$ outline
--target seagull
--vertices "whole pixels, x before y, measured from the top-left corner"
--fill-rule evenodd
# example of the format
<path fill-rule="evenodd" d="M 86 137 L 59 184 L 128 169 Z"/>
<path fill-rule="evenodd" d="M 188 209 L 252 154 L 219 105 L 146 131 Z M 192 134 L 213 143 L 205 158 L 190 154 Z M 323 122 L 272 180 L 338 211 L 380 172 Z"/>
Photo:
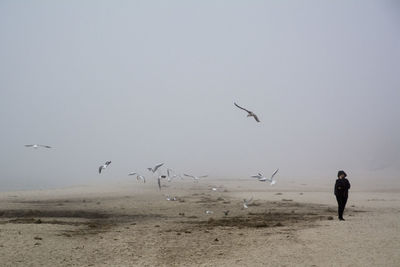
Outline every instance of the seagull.
<path fill-rule="evenodd" d="M 172 180 L 172 179 L 180 177 L 182 179 L 181 175 L 176 174 L 176 173 L 173 169 L 169 168 L 167 170 L 168 182 L 171 182 Z"/>
<path fill-rule="evenodd" d="M 258 175 L 253 175 L 250 177 L 256 178 L 260 181 L 263 182 L 267 181 L 271 183 L 270 184 L 271 186 L 275 184 L 276 182 L 277 181 L 273 179 L 276 174 L 278 173 L 279 169 L 276 169 L 273 173 L 270 178 L 267 178 L 260 173 L 256 174 Z"/>
<path fill-rule="evenodd" d="M 250 199 L 243 199 L 243 206 L 246 210 L 247 209 L 249 204 L 252 202 L 253 198 L 252 196 Z"/>
<path fill-rule="evenodd" d="M 101 174 L 101 171 L 107 168 L 111 163 L 111 161 L 107 161 L 106 163 L 105 161 L 105 164 L 99 167 L 99 174 Z"/>
<path fill-rule="evenodd" d="M 25 145 L 25 147 L 33 147 L 34 149 L 38 149 L 39 147 L 48 148 L 52 148 L 52 147 L 47 145 L 33 144 L 27 144 L 29 145 Z"/>
<path fill-rule="evenodd" d="M 195 182 L 196 181 L 197 182 L 200 178 L 204 178 L 209 176 L 207 175 L 200 176 L 196 176 L 185 174 L 184 175 L 184 176 L 193 178 Z"/>
<path fill-rule="evenodd" d="M 234 104 L 235 106 L 243 110 L 244 110 L 248 113 L 247 117 L 254 117 L 254 118 L 257 122 L 261 122 L 260 121 L 255 113 L 253 113 L 253 112 L 246 109 L 242 107 L 235 103 Z"/>
<path fill-rule="evenodd" d="M 178 199 L 175 197 L 171 197 L 168 195 L 166 199 L 168 201 L 175 201 Z"/>
<path fill-rule="evenodd" d="M 159 164 L 152 168 L 147 168 L 148 170 L 154 173 L 162 166 L 163 166 L 164 163 L 160 163 L 162 164 Z"/>
<path fill-rule="evenodd" d="M 158 185 L 160 191 L 161 189 L 161 176 L 159 176 L 158 179 Z"/>
<path fill-rule="evenodd" d="M 224 211 L 223 212 L 226 217 L 227 215 L 228 217 L 228 215 L 230 211 L 228 210 Z"/>
<path fill-rule="evenodd" d="M 127 175 L 131 176 L 136 175 L 136 177 L 137 181 L 142 180 L 145 184 L 146 180 L 145 177 L 135 172 L 132 172 Z"/>
<path fill-rule="evenodd" d="M 144 184 L 145 182 L 146 184 L 146 180 L 144 176 L 138 174 L 136 178 L 138 180 L 142 180 Z"/>

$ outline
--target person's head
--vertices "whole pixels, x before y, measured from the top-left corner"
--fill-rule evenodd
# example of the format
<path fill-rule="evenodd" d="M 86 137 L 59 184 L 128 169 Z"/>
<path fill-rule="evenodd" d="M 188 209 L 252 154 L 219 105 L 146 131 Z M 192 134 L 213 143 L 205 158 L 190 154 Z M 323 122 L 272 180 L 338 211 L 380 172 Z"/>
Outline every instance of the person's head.
<path fill-rule="evenodd" d="M 343 170 L 339 170 L 341 171 L 338 171 L 338 175 L 337 175 L 339 179 L 341 179 L 347 177 L 347 175 Z"/>

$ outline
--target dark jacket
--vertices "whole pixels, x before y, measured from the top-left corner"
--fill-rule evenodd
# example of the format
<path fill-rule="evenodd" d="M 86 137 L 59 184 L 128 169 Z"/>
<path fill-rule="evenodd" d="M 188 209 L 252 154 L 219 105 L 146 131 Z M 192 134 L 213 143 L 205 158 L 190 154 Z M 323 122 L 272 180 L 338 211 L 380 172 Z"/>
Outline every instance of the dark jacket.
<path fill-rule="evenodd" d="M 350 189 L 350 185 L 349 181 L 345 178 L 341 178 L 343 179 L 337 179 L 335 185 L 334 189 L 334 193 L 336 196 L 347 197 L 348 197 L 348 190 Z"/>

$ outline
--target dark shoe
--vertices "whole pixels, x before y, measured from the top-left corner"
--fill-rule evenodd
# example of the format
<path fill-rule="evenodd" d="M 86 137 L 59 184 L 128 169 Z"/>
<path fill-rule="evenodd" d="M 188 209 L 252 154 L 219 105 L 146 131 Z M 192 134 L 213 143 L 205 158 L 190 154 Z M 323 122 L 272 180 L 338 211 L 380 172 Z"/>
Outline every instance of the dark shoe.
<path fill-rule="evenodd" d="M 340 221 L 345 221 L 345 219 L 343 218 L 339 218 Z"/>

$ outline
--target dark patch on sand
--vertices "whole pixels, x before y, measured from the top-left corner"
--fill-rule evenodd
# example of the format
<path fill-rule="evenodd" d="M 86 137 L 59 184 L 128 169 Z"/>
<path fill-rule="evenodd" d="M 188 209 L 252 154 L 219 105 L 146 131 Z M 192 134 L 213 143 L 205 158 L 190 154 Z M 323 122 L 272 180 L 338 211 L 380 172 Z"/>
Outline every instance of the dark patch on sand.
<path fill-rule="evenodd" d="M 127 214 L 107 213 L 96 211 L 70 210 L 48 210 L 15 209 L 11 210 L 0 210 L 0 224 L 12 223 L 13 224 L 48 224 L 74 226 L 76 229 L 64 231 L 69 235 L 76 234 L 74 235 L 94 234 L 107 231 L 112 227 L 121 224 L 148 220 L 162 218 L 163 216 L 156 214 Z"/>
<path fill-rule="evenodd" d="M 217 227 L 253 228 L 278 227 L 286 226 L 291 227 L 297 225 L 306 225 L 310 226 L 315 225 L 314 222 L 324 220 L 330 220 L 331 213 L 327 211 L 326 206 L 310 204 L 303 204 L 292 202 L 268 202 L 264 203 L 258 203 L 258 205 L 266 205 L 271 211 L 261 212 L 258 211 L 254 212 L 250 212 L 245 215 L 229 216 L 220 217 L 216 218 L 212 217 L 207 220 L 187 221 L 182 221 L 182 223 L 189 225 L 195 225 L 189 229 L 204 228 L 211 229 Z M 188 228 L 184 228 L 186 231 Z"/>

